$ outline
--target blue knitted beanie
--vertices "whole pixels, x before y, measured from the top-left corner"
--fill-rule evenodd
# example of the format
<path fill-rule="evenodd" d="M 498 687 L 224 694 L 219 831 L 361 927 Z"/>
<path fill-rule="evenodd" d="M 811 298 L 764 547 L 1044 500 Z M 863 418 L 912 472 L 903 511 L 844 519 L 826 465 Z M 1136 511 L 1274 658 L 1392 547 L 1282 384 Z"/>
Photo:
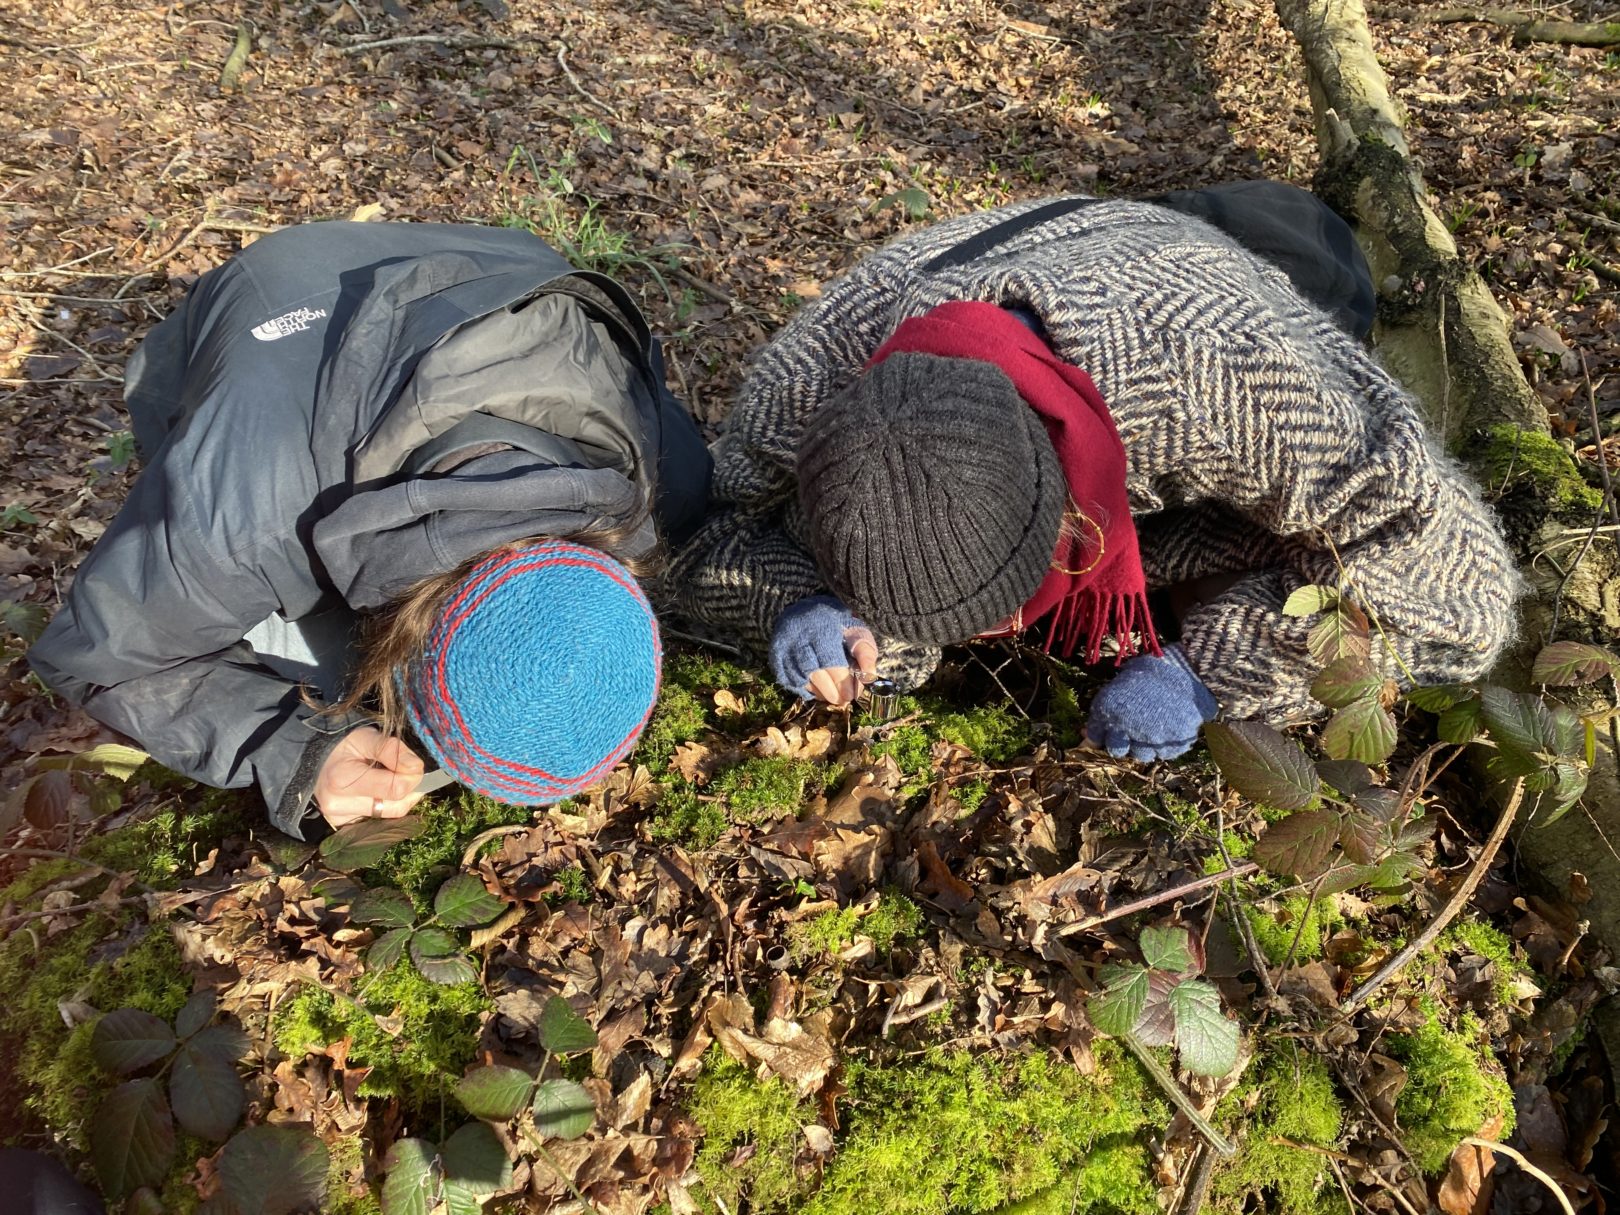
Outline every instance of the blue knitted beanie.
<path fill-rule="evenodd" d="M 562 541 L 550 541 L 498 552 L 483 560 L 450 595 L 419 656 L 396 673 L 408 720 L 420 740 L 452 778 L 499 802 L 539 806 L 570 797 L 602 779 L 635 743 L 650 716 L 659 691 L 662 656 L 659 629 L 649 602 L 628 569 L 601 551 Z"/>

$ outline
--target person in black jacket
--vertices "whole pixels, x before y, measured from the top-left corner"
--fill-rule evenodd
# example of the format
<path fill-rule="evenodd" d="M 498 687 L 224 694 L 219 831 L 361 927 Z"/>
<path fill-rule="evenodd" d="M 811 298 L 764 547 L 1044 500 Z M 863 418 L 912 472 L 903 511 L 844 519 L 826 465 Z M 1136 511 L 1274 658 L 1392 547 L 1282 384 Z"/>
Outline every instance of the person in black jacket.
<path fill-rule="evenodd" d="M 630 748 L 652 709 L 661 658 L 656 622 L 631 570 L 696 527 L 707 499 L 710 459 L 692 420 L 665 388 L 659 347 L 630 298 L 608 278 L 578 270 L 528 232 L 466 225 L 315 223 L 273 233 L 201 278 L 180 309 L 151 332 L 129 361 L 125 393 L 145 468 L 29 658 L 47 684 L 181 773 L 217 787 L 260 786 L 276 827 L 302 838 L 306 821 L 402 815 L 423 792 L 424 749 L 448 777 L 519 805 L 555 801 L 598 779 Z"/>

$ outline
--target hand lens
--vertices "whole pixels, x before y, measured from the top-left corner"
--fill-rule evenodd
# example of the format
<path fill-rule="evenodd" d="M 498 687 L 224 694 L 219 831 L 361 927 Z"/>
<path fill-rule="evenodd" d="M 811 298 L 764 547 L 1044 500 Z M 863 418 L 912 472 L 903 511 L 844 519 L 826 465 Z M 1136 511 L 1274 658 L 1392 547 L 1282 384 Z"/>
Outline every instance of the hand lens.
<path fill-rule="evenodd" d="M 875 678 L 865 688 L 867 699 L 866 711 L 871 718 L 880 723 L 889 721 L 895 716 L 899 695 L 898 688 L 893 680 L 885 678 Z"/>

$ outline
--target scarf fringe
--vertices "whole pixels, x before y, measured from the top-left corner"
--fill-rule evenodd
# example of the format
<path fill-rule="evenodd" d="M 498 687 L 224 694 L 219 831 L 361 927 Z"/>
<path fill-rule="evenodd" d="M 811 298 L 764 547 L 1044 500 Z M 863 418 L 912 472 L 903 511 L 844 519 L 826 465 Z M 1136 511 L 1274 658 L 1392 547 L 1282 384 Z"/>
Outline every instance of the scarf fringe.
<path fill-rule="evenodd" d="M 1089 664 L 1100 662 L 1103 639 L 1112 634 L 1119 644 L 1116 665 L 1137 654 L 1150 652 L 1156 656 L 1162 653 L 1145 592 L 1104 593 L 1095 588 L 1085 588 L 1066 597 L 1048 614 L 1046 636 L 1042 649 L 1061 657 L 1072 657 L 1083 644 L 1083 661 Z"/>

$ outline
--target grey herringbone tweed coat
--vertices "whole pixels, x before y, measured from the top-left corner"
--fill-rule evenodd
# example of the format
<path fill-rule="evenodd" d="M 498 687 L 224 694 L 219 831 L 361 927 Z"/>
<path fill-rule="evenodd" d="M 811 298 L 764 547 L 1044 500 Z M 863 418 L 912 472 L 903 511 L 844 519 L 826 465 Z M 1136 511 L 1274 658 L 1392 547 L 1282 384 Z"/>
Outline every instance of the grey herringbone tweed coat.
<path fill-rule="evenodd" d="M 1495 520 L 1463 473 L 1430 444 L 1413 401 L 1361 346 L 1295 292 L 1284 274 L 1201 222 L 1150 203 L 1104 200 L 1025 230 L 968 264 L 924 272 L 931 258 L 1035 202 L 961 217 L 906 236 L 863 259 L 761 351 L 714 446 L 713 515 L 676 557 L 671 580 L 675 606 L 708 631 L 763 649 L 783 608 L 825 588 L 805 544 L 794 469 L 799 438 L 901 321 L 949 300 L 973 300 L 1020 307 L 1038 315 L 1057 354 L 1089 372 L 1112 411 L 1128 455 L 1128 490 L 1150 588 L 1219 573 L 1245 573 L 1231 589 L 1194 609 L 1183 624 L 1183 645 L 1193 666 L 1230 715 L 1284 720 L 1312 715 L 1308 686 L 1321 665 L 1307 651 L 1309 621 L 1282 615 L 1283 600 L 1298 585 L 1344 581 L 1376 614 L 1410 672 L 1421 682 L 1463 680 L 1484 674 L 1511 635 L 1519 579 Z M 886 638 L 885 659 L 905 684 L 924 679 L 937 655 Z"/>

